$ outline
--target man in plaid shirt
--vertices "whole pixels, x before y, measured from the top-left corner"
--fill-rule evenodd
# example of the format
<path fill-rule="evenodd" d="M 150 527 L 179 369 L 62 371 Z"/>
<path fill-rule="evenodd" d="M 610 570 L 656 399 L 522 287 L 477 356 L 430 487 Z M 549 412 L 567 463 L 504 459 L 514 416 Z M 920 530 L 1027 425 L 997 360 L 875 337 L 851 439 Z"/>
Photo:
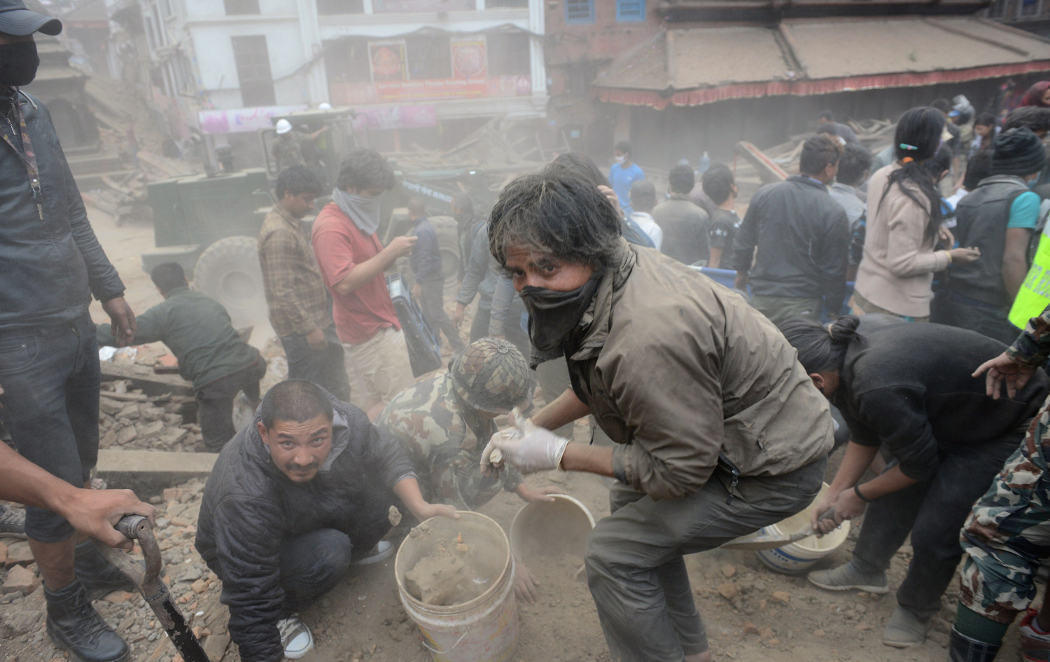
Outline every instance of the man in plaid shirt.
<path fill-rule="evenodd" d="M 258 248 L 271 325 L 279 336 L 287 357 L 289 378 L 307 380 L 320 385 L 341 401 L 349 402 L 350 389 L 344 365 L 344 350 L 335 332 L 328 295 L 311 246 L 300 226 L 300 220 L 313 209 L 314 199 L 322 192 L 322 185 L 315 174 L 304 166 L 292 166 L 279 173 L 275 189 L 277 202 L 264 220 L 258 239 Z"/>

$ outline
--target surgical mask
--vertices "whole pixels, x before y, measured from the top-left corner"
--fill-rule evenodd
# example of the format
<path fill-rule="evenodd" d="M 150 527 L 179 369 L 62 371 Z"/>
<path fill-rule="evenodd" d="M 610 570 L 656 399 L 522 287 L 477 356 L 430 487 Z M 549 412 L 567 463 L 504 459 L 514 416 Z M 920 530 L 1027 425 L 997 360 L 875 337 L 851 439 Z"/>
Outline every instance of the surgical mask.
<path fill-rule="evenodd" d="M 581 320 L 596 291 L 600 277 L 594 276 L 579 288 L 569 291 L 558 291 L 530 286 L 523 287 L 519 294 L 529 315 L 529 335 L 534 346 L 542 352 L 561 350 L 566 339 Z"/>
<path fill-rule="evenodd" d="M 11 86 L 20 86 L 27 85 L 34 80 L 39 64 L 39 58 L 35 42 L 31 40 L 0 45 L 0 84 Z"/>
<path fill-rule="evenodd" d="M 332 198 L 343 213 L 347 215 L 362 232 L 369 236 L 377 231 L 380 221 L 380 199 L 376 197 L 370 197 L 347 193 L 336 187 L 332 194 Z"/>
<path fill-rule="evenodd" d="M 623 155 L 619 155 L 621 156 L 614 156 L 614 159 L 617 163 L 622 164 L 625 160 L 625 156 Z"/>

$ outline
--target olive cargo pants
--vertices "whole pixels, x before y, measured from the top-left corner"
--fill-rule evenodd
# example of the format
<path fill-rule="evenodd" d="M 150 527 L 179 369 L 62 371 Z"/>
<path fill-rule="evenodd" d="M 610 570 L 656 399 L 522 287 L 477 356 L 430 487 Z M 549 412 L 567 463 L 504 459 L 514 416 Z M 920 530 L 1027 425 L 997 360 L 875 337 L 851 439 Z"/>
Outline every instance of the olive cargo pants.
<path fill-rule="evenodd" d="M 687 497 L 659 501 L 618 483 L 610 490 L 611 515 L 601 520 L 590 536 L 586 561 L 587 579 L 613 660 L 620 662 L 680 662 L 684 656 L 704 652 L 708 647 L 705 629 L 694 602 L 683 555 L 712 549 L 726 542 L 793 515 L 808 506 L 820 490 L 827 461 L 822 459 L 789 473 L 770 477 L 741 477 L 731 494 L 729 473 L 717 468 L 704 487 Z"/>

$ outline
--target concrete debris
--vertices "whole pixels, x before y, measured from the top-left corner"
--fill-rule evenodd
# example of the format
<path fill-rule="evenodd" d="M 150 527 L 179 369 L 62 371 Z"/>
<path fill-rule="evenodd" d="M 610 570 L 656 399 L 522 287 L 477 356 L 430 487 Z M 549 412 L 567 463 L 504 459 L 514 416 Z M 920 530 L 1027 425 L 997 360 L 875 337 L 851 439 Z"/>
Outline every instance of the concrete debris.
<path fill-rule="evenodd" d="M 22 565 L 34 562 L 34 556 L 27 542 L 23 541 L 19 541 L 11 543 L 7 546 L 5 563 L 7 566 Z"/>
<path fill-rule="evenodd" d="M 24 566 L 16 565 L 9 570 L 2 586 L 0 586 L 0 592 L 5 594 L 14 593 L 28 594 L 35 590 L 39 585 L 40 581 L 35 572 Z"/>

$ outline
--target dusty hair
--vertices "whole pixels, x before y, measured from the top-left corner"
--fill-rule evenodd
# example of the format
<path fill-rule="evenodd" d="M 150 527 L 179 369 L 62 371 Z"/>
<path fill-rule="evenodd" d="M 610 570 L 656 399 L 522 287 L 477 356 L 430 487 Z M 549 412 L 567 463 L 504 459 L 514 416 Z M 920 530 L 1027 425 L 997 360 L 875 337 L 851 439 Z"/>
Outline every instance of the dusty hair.
<path fill-rule="evenodd" d="M 860 338 L 857 330 L 860 319 L 852 314 L 840 317 L 828 326 L 803 318 L 793 318 L 780 323 L 780 330 L 789 342 L 798 351 L 798 359 L 807 373 L 812 373 L 841 370 L 846 353 L 851 343 Z"/>
<path fill-rule="evenodd" d="M 842 154 L 841 143 L 825 134 L 819 134 L 809 138 L 804 142 L 800 158 L 800 172 L 805 175 L 820 175 L 827 166 L 837 164 Z"/>
<path fill-rule="evenodd" d="M 539 173 L 518 177 L 504 188 L 490 214 L 489 239 L 491 253 L 501 265 L 506 266 L 506 250 L 511 244 L 521 245 L 570 262 L 587 264 L 598 270 L 604 270 L 612 266 L 621 235 L 620 217 L 610 202 L 591 182 L 568 173 L 564 169 L 548 167 Z"/>
<path fill-rule="evenodd" d="M 358 148 L 349 152 L 343 160 L 338 174 L 337 183 L 338 188 L 345 191 L 351 189 L 359 191 L 374 189 L 385 191 L 394 187 L 396 183 L 396 178 L 390 165 L 386 159 L 376 151 L 372 149 Z"/>

